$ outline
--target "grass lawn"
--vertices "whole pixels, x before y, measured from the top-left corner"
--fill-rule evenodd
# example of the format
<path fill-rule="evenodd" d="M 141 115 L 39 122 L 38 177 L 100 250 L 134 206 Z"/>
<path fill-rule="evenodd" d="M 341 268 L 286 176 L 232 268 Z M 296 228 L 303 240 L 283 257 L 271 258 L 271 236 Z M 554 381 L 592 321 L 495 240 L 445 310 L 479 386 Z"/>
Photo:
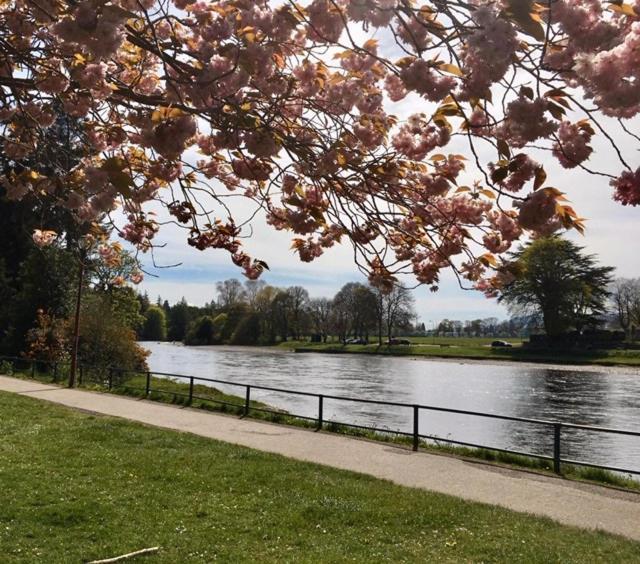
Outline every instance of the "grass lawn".
<path fill-rule="evenodd" d="M 640 366 L 640 350 L 625 350 L 561 351 L 526 349 L 521 346 L 521 341 L 517 339 L 505 339 L 514 344 L 513 348 L 491 348 L 488 344 L 491 340 L 480 338 L 436 338 L 434 344 L 431 338 L 408 338 L 414 344 L 407 346 L 379 346 L 375 343 L 367 345 L 343 345 L 337 342 L 323 344 L 298 341 L 283 342 L 279 346 L 304 352 L 377 354 L 397 356 L 418 356 L 438 358 L 457 358 L 487 360 L 501 360 L 565 364 L 584 364 Z"/>
<path fill-rule="evenodd" d="M 640 544 L 601 533 L 581 531 L 548 521 L 437 494 L 408 489 L 369 477 L 300 462 L 194 436 L 152 428 L 112 418 L 96 417 L 20 396 L 0 392 L 0 560 L 4 563 L 22 562 L 71 563 L 109 557 L 156 545 L 163 547 L 157 555 L 146 557 L 147 562 L 383 562 L 640 562 Z"/>

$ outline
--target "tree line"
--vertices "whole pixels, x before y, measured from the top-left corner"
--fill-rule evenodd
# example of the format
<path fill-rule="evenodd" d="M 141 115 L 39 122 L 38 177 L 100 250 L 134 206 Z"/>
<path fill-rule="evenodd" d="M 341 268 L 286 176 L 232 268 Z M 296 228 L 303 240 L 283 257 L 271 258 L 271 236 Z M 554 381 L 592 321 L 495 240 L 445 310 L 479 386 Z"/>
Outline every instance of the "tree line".
<path fill-rule="evenodd" d="M 376 341 L 380 344 L 400 333 L 409 333 L 416 330 L 416 317 L 412 292 L 398 285 L 386 294 L 373 287 L 357 282 L 348 282 L 331 298 L 312 298 L 306 289 L 296 285 L 285 288 L 274 287 L 263 281 L 247 280 L 244 284 L 235 278 L 216 283 L 216 299 L 202 307 L 191 306 L 183 299 L 173 305 L 158 298 L 156 305 L 151 305 L 147 296 L 139 297 L 146 320 L 140 334 L 141 339 L 181 341 L 189 345 L 209 345 L 226 343 L 240 345 L 267 345 L 282 341 L 310 339 L 322 342 L 335 338 L 343 342 L 353 338 L 363 342 Z"/>

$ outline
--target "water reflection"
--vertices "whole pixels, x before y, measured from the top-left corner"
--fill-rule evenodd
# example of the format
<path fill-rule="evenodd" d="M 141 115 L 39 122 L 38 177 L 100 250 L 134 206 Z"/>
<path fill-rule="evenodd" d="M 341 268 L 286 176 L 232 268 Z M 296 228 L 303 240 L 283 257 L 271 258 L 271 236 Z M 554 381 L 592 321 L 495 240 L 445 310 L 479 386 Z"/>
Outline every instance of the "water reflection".
<path fill-rule="evenodd" d="M 597 426 L 640 429 L 640 374 L 637 370 L 580 368 L 562 369 L 523 365 L 445 362 L 421 359 L 359 355 L 298 354 L 267 348 L 208 347 L 192 348 L 164 343 L 145 343 L 151 354 L 149 363 L 152 370 L 213 378 L 237 382 L 330 395 L 354 397 L 443 407 Z M 438 412 L 421 411 L 420 433 L 467 442 L 543 454 L 552 454 L 552 427 Z M 600 463 L 640 469 L 640 438 L 567 429 L 563 431 L 562 454 L 566 456 Z M 412 430 L 412 410 L 408 408 L 326 400 L 324 406 L 325 419 L 408 432 Z M 316 398 L 255 390 L 252 397 L 299 415 L 316 418 L 318 407 Z M 238 395 L 238 387 L 218 386 Z"/>

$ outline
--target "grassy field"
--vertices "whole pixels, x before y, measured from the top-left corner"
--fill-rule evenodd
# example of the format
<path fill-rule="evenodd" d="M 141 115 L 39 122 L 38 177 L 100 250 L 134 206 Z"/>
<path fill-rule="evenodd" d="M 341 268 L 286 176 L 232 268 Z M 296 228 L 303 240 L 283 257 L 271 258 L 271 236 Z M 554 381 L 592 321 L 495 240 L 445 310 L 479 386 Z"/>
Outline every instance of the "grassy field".
<path fill-rule="evenodd" d="M 436 494 L 404 488 L 369 477 L 300 462 L 194 436 L 151 428 L 117 419 L 93 416 L 30 399 L 0 392 L 0 484 L 0 551 L 2 563 L 39 562 L 67 564 L 118 555 L 146 547 L 161 546 L 160 552 L 143 560 L 150 562 L 409 562 L 640 562 L 640 545 L 607 534 L 582 531 L 541 519 Z"/>
<path fill-rule="evenodd" d="M 303 341 L 292 341 L 281 343 L 280 347 L 297 350 L 302 352 L 374 354 L 397 356 L 415 356 L 439 358 L 456 358 L 486 360 L 501 360 L 564 364 L 590 364 L 610 366 L 620 365 L 627 366 L 640 366 L 640 350 L 566 351 L 538 350 L 523 348 L 519 339 L 505 339 L 515 345 L 510 348 L 493 348 L 489 346 L 491 339 L 475 338 L 437 338 L 423 337 L 421 338 L 410 338 L 412 345 L 392 346 L 372 344 L 366 345 L 343 345 L 337 342 L 323 344 Z"/>

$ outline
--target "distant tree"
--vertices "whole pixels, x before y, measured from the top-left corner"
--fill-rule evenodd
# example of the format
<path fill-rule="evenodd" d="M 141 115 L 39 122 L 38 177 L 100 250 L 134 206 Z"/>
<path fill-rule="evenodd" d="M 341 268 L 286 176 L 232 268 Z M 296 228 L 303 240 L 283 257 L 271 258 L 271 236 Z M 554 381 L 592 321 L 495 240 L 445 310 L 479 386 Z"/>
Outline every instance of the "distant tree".
<path fill-rule="evenodd" d="M 596 265 L 596 256 L 584 254 L 582 248 L 567 240 L 556 236 L 537 239 L 511 255 L 511 271 L 515 279 L 502 290 L 499 301 L 506 303 L 514 312 L 539 312 L 542 316 L 546 335 L 554 337 L 572 329 L 580 331 L 584 326 L 596 326 L 605 312 L 613 268 Z"/>
<path fill-rule="evenodd" d="M 640 326 L 640 279 L 630 279 L 620 278 L 613 282 L 611 290 L 611 299 L 618 324 L 625 332 L 627 338 L 631 338 L 634 334 L 636 328 Z"/>
<path fill-rule="evenodd" d="M 335 296 L 333 300 L 334 326 L 340 339 L 343 340 L 350 335 L 361 338 L 368 339 L 371 331 L 375 329 L 376 323 L 377 301 L 376 296 L 372 290 L 363 284 L 355 282 L 351 282 L 344 285 Z"/>
<path fill-rule="evenodd" d="M 241 319 L 236 328 L 230 340 L 230 344 L 235 345 L 257 345 L 260 340 L 260 319 L 258 314 L 254 312 L 250 312 Z"/>
<path fill-rule="evenodd" d="M 306 289 L 300 286 L 290 286 L 286 291 L 289 297 L 288 303 L 289 307 L 289 327 L 291 335 L 295 340 L 299 340 L 308 327 L 307 307 L 309 300 L 309 295 Z"/>
<path fill-rule="evenodd" d="M 266 285 L 256 293 L 254 304 L 254 310 L 259 314 L 261 329 L 261 344 L 271 344 L 276 341 L 278 333 L 278 325 L 274 301 L 279 292 L 277 288 Z"/>
<path fill-rule="evenodd" d="M 402 326 L 406 327 L 410 324 L 414 314 L 414 299 L 411 291 L 399 285 L 394 285 L 390 292 L 384 292 L 375 288 L 373 289 L 376 299 L 376 323 L 378 331 L 378 339 L 380 346 L 382 343 L 383 329 L 388 339 L 392 339 L 395 330 Z"/>
<path fill-rule="evenodd" d="M 276 334 L 280 336 L 283 341 L 287 341 L 290 334 L 291 306 L 291 296 L 287 291 L 279 289 L 273 297 L 271 304 L 271 314 L 273 318 L 274 327 Z"/>
<path fill-rule="evenodd" d="M 311 325 L 311 329 L 314 334 L 321 336 L 323 342 L 326 342 L 331 330 L 331 324 L 332 304 L 331 300 L 324 298 L 315 298 L 309 300 L 308 309 L 309 317 Z"/>
<path fill-rule="evenodd" d="M 217 304 L 220 309 L 228 309 L 246 301 L 246 293 L 240 281 L 236 279 L 229 279 L 216 283 L 217 299 Z"/>
<path fill-rule="evenodd" d="M 210 316 L 206 315 L 194 320 L 189 326 L 184 339 L 185 345 L 197 346 L 212 345 L 216 340 L 216 336 L 214 320 Z"/>
<path fill-rule="evenodd" d="M 185 337 L 191 317 L 189 307 L 184 297 L 179 302 L 170 308 L 168 316 L 168 341 L 183 341 Z"/>
<path fill-rule="evenodd" d="M 164 341 L 167 337 L 167 321 L 165 312 L 161 307 L 155 306 L 150 306 L 144 314 L 145 318 L 142 331 L 142 339 L 148 341 Z"/>
<path fill-rule="evenodd" d="M 144 315 L 147 311 L 151 304 L 147 291 L 143 293 L 138 293 L 137 296 L 140 306 L 140 313 Z M 156 306 L 161 307 L 161 302 Z"/>
<path fill-rule="evenodd" d="M 265 288 L 267 284 L 262 280 L 246 280 L 244 284 L 244 291 L 245 299 L 247 303 L 252 310 L 256 310 L 256 303 L 257 297 L 261 291 Z"/>
<path fill-rule="evenodd" d="M 437 330 L 436 330 L 438 335 L 445 335 L 449 333 L 453 333 L 454 329 L 453 327 L 453 323 L 451 320 L 444 318 L 438 325 Z"/>

